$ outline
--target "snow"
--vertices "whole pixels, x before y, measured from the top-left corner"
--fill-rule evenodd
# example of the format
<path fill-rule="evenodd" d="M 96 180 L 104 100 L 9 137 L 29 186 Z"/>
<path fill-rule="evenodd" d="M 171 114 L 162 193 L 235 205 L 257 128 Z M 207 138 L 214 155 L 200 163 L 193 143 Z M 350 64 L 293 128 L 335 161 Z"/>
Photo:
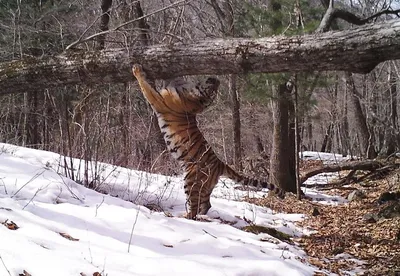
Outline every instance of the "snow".
<path fill-rule="evenodd" d="M 96 271 L 106 275 L 210 275 L 313 275 L 318 269 L 307 263 L 307 256 L 300 248 L 280 241 L 266 234 L 257 235 L 239 230 L 250 222 L 271 227 L 294 236 L 308 234 L 307 230 L 296 226 L 296 222 L 304 218 L 303 214 L 288 214 L 276 213 L 269 209 L 239 201 L 245 195 L 261 197 L 268 191 L 256 192 L 234 190 L 234 183 L 226 179 L 221 180 L 214 191 L 212 201 L 213 206 L 203 221 L 192 221 L 181 217 L 185 212 L 185 200 L 182 177 L 170 177 L 131 170 L 102 163 L 91 163 L 90 175 L 97 175 L 102 193 L 91 190 L 63 176 L 65 166 L 64 157 L 54 153 L 24 148 L 0 143 L 0 222 L 14 221 L 20 228 L 12 231 L 0 224 L 0 276 L 17 275 L 25 270 L 34 276 L 59 275 L 91 275 Z M 65 158 L 74 165 L 74 179 L 83 179 L 83 160 Z M 307 193 L 331 202 L 339 200 L 318 194 L 314 191 L 307 189 Z M 156 212 L 145 208 L 150 204 L 160 206 L 165 212 Z M 59 233 L 65 233 L 78 240 L 74 241 L 62 237 Z M 260 240 L 267 237 L 269 242 Z"/>
<path fill-rule="evenodd" d="M 333 163 L 342 161 L 347 160 L 351 158 L 350 156 L 344 156 L 340 154 L 335 154 L 322 152 L 304 151 L 301 154 L 302 159 L 307 160 L 321 160 L 325 163 Z"/>
<path fill-rule="evenodd" d="M 351 159 L 351 156 L 344 156 L 340 154 L 336 154 L 320 152 L 305 151 L 301 153 L 301 158 L 304 160 L 322 160 L 324 164 L 332 164 L 345 161 Z M 332 205 L 336 205 L 343 204 L 349 202 L 344 198 L 339 196 L 335 196 L 319 193 L 315 189 L 303 188 L 303 192 L 310 198 L 322 204 Z M 324 185 L 328 183 L 339 176 L 339 173 L 322 173 L 310 178 L 302 184 L 306 187 L 310 184 Z"/>

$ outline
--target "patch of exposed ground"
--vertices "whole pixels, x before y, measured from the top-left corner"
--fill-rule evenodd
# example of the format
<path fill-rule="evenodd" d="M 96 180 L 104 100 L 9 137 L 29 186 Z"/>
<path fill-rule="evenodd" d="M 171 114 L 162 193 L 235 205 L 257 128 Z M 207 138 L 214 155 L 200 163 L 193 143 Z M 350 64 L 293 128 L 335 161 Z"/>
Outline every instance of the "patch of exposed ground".
<path fill-rule="evenodd" d="M 323 192 L 332 195 L 339 195 L 346 198 L 354 190 L 363 191 L 365 196 L 344 204 L 334 205 L 325 205 L 305 199 L 299 201 L 293 196 L 287 196 L 284 201 L 271 197 L 258 199 L 252 198 L 246 198 L 249 202 L 259 205 L 268 207 L 278 212 L 307 214 L 307 218 L 298 224 L 304 228 L 317 231 L 315 233 L 304 237 L 294 239 L 305 251 L 310 257 L 310 262 L 320 268 L 342 275 L 348 275 L 346 271 L 358 271 L 355 275 L 400 275 L 400 214 L 400 199 L 383 202 L 379 202 L 379 198 L 384 192 L 400 190 L 400 170 L 395 170 L 382 178 L 349 185 L 344 189 L 334 189 Z M 384 211 L 390 209 L 394 210 L 394 214 L 385 217 L 394 216 L 391 218 L 386 218 L 382 215 Z M 359 272 L 361 267 L 364 272 Z"/>

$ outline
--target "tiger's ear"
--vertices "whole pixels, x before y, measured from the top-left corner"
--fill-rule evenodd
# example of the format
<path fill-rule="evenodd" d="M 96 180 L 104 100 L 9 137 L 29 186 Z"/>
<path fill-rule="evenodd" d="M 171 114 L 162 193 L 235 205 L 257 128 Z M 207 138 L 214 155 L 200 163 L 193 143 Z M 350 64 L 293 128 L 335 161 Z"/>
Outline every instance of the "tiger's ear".
<path fill-rule="evenodd" d="M 207 77 L 206 84 L 211 85 L 216 89 L 218 89 L 218 88 L 220 84 L 220 83 L 219 79 L 218 79 L 214 77 L 209 77 L 208 79 Z"/>

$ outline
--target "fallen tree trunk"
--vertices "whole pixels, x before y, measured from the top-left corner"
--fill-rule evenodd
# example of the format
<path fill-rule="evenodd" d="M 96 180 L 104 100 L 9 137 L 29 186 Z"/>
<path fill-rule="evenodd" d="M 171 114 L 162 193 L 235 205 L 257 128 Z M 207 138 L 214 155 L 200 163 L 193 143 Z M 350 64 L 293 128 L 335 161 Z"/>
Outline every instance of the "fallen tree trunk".
<path fill-rule="evenodd" d="M 301 184 L 302 184 L 308 179 L 313 176 L 323 173 L 328 173 L 337 172 L 345 170 L 349 170 L 356 171 L 354 170 L 374 171 L 384 166 L 385 165 L 380 162 L 375 160 L 369 160 L 365 161 L 360 161 L 348 162 L 341 164 L 333 165 L 329 165 L 318 168 L 307 172 L 302 175 L 300 179 Z"/>
<path fill-rule="evenodd" d="M 57 56 L 43 59 L 31 57 L 16 61 L 0 63 L 0 94 L 25 92 L 62 85 L 118 83 L 133 80 L 130 70 L 132 63 L 141 63 L 151 78 L 165 79 L 183 75 L 192 75 L 213 74 L 217 75 L 265 72 L 290 72 L 340 70 L 363 73 L 369 72 L 382 61 L 400 59 L 400 23 L 397 19 L 383 23 L 366 25 L 361 27 L 345 31 L 290 37 L 271 37 L 255 39 L 242 39 L 238 38 L 224 39 L 217 39 L 188 44 L 159 45 L 147 47 L 138 47 L 130 49 L 112 49 L 89 52 L 81 50 L 69 51 Z"/>

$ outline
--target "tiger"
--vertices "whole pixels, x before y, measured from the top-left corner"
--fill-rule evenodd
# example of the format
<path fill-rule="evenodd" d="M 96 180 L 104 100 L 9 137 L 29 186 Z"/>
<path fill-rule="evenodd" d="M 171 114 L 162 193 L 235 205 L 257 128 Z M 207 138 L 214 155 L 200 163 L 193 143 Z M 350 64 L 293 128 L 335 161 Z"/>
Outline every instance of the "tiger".
<path fill-rule="evenodd" d="M 275 185 L 271 183 L 245 177 L 219 159 L 198 128 L 196 115 L 204 111 L 215 100 L 220 83 L 217 78 L 209 77 L 205 81 L 196 83 L 179 79 L 171 81 L 166 87 L 158 91 L 150 85 L 140 64 L 135 64 L 132 68 L 133 74 L 136 78 L 144 96 L 156 114 L 159 126 L 167 147 L 173 158 L 180 161 L 185 172 L 184 177 L 184 189 L 186 196 L 187 213 L 185 217 L 189 219 L 196 219 L 197 215 L 206 215 L 211 207 L 210 196 L 220 177 L 224 176 L 239 184 L 261 188 L 267 188 L 280 198 L 284 198 L 284 191 Z"/>

